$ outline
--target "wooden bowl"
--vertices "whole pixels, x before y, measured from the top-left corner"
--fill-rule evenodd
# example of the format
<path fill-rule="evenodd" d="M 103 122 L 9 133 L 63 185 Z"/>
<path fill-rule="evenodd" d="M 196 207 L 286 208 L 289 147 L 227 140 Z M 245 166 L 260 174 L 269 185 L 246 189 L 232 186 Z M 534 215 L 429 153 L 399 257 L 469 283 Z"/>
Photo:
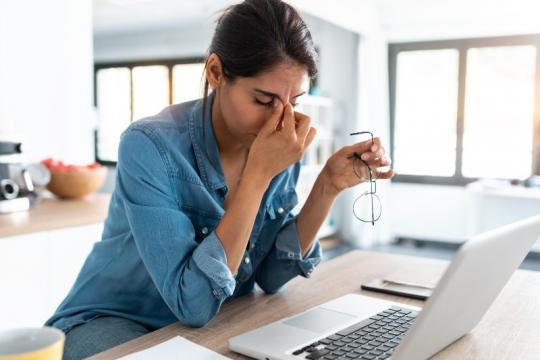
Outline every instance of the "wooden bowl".
<path fill-rule="evenodd" d="M 83 167 L 72 169 L 50 169 L 51 175 L 51 179 L 47 186 L 47 189 L 60 198 L 69 198 L 73 199 L 83 197 L 96 191 L 101 188 L 105 181 L 107 173 L 107 167 L 101 166 L 102 167 L 92 168 Z"/>

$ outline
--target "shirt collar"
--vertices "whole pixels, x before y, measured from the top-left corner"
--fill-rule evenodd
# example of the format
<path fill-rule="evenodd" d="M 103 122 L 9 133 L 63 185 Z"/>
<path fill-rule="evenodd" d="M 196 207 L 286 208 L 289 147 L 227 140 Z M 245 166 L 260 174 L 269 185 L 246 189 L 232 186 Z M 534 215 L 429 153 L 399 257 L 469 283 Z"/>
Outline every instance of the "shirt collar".
<path fill-rule="evenodd" d="M 214 99 L 214 91 L 207 96 L 205 114 L 204 120 L 202 117 L 202 113 L 203 99 L 198 100 L 193 108 L 189 121 L 189 131 L 194 150 L 196 161 L 201 173 L 201 177 L 206 187 L 212 190 L 227 188 L 226 181 L 221 163 L 217 142 L 212 124 L 212 106 Z"/>
<path fill-rule="evenodd" d="M 189 125 L 189 131 L 195 154 L 196 161 L 201 174 L 202 181 L 207 188 L 213 190 L 222 189 L 224 197 L 228 190 L 227 185 L 222 166 L 217 142 L 212 124 L 212 107 L 214 99 L 214 92 L 208 95 L 206 103 L 205 118 L 203 122 L 202 115 L 202 106 L 203 100 L 199 99 L 193 107 L 191 115 L 188 119 Z M 287 169 L 272 179 L 264 196 L 262 202 L 267 207 L 270 201 L 283 179 Z"/>

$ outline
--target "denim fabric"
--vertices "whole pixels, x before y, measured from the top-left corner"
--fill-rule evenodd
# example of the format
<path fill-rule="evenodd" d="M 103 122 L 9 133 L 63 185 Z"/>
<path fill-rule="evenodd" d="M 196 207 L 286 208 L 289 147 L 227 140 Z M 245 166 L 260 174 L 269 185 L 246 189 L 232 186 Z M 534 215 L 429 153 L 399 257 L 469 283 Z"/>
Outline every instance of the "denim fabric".
<path fill-rule="evenodd" d="M 67 332 L 64 347 L 63 360 L 77 360 L 84 359 L 98 353 L 149 333 L 149 330 L 140 324 L 130 320 L 118 317 L 105 316 L 94 319 L 73 328 Z"/>
<path fill-rule="evenodd" d="M 321 245 L 316 241 L 305 257 L 302 257 L 296 225 L 296 217 L 291 211 L 298 202 L 295 186 L 300 172 L 300 163 L 294 164 L 273 178 L 262 200 L 238 274 L 232 274 L 227 266 L 226 253 L 214 230 L 224 215 L 223 203 L 228 190 L 211 121 L 212 94 L 207 101 L 206 117 L 202 119 L 202 99 L 169 106 L 157 115 L 134 122 L 123 133 L 120 140 L 116 182 L 101 240 L 95 244 L 69 293 L 46 324 L 65 330 L 99 316 L 118 316 L 136 321 L 151 329 L 156 329 L 177 321 L 192 327 L 204 326 L 215 316 L 223 302 L 252 291 L 256 282 L 266 293 L 275 293 L 288 281 L 297 276 L 309 277 L 314 268 L 321 260 Z"/>

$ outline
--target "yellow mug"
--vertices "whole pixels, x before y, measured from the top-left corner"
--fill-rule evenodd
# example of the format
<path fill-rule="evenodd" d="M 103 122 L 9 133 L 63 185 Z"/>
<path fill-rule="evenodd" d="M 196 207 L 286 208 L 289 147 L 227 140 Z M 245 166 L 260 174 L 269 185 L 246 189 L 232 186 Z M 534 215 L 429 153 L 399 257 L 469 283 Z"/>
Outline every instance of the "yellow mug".
<path fill-rule="evenodd" d="M 25 328 L 0 331 L 0 360 L 62 360 L 65 336 L 61 330 L 51 327 L 46 326 L 39 328 Z"/>

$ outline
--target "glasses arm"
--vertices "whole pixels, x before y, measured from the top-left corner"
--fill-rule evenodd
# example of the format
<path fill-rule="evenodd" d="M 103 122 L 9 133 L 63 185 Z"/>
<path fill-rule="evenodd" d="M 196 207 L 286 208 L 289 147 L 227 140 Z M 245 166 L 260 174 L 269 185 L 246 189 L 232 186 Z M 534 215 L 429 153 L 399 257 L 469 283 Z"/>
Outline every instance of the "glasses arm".
<path fill-rule="evenodd" d="M 369 131 L 363 131 L 359 132 L 355 132 L 349 134 L 352 136 L 352 135 L 356 135 L 369 134 L 371 136 L 371 140 L 373 144 L 374 142 L 374 140 L 373 133 Z"/>

